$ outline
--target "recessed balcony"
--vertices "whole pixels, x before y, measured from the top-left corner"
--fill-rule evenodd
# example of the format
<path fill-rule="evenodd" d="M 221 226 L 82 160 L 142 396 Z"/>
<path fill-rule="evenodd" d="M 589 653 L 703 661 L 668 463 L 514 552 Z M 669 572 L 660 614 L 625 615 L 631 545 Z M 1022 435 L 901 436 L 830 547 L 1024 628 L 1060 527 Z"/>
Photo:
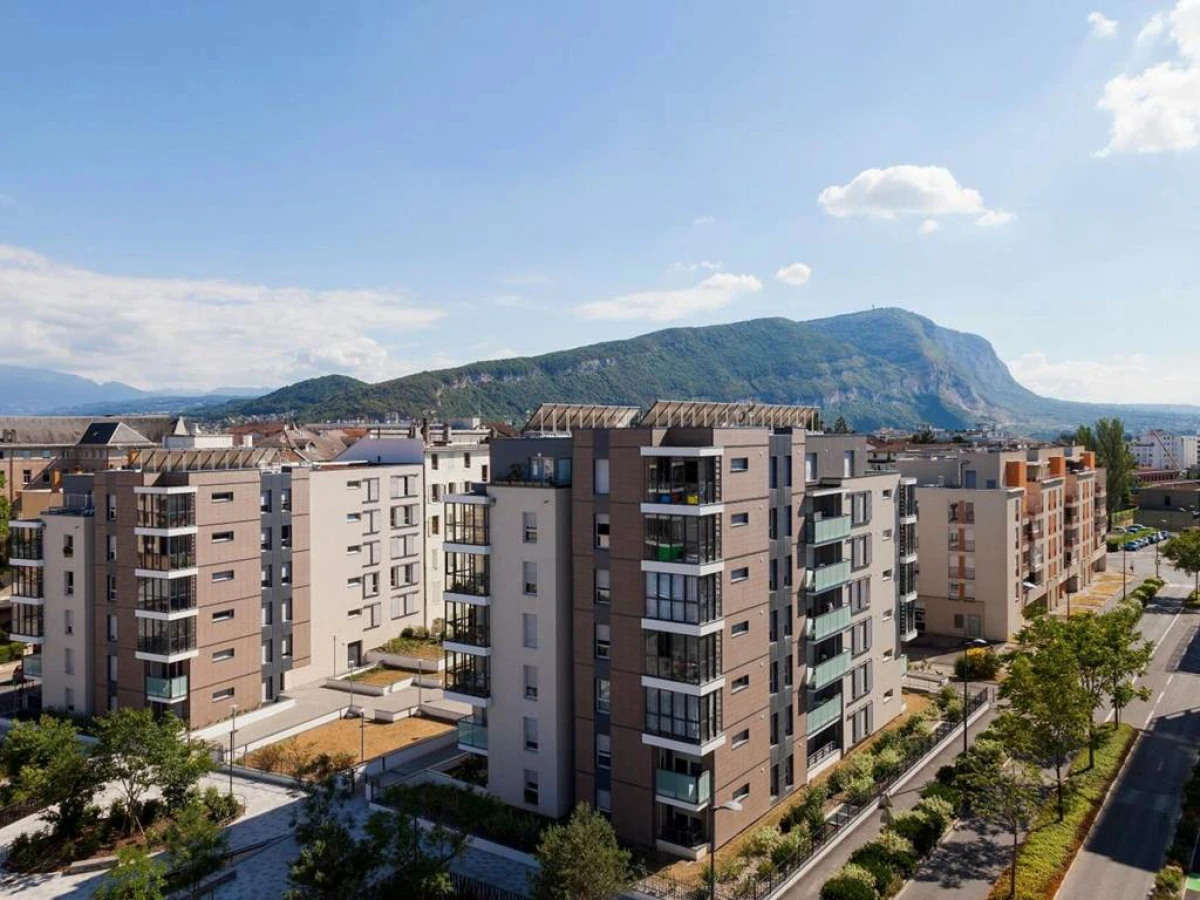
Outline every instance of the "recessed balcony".
<path fill-rule="evenodd" d="M 466 752 L 470 752 L 486 756 L 488 749 L 488 729 L 487 725 L 468 720 L 461 720 L 456 723 L 457 731 L 457 741 L 459 749 Z"/>
<path fill-rule="evenodd" d="M 831 684 L 845 676 L 849 672 L 851 655 L 850 650 L 846 650 L 809 668 L 808 688 L 812 690 L 818 690 Z"/>
<path fill-rule="evenodd" d="M 808 522 L 806 540 L 811 545 L 816 546 L 848 538 L 851 531 L 851 519 L 850 515 L 823 516 L 814 513 Z"/>
<path fill-rule="evenodd" d="M 843 699 L 840 693 L 822 702 L 807 711 L 806 718 L 806 734 L 811 737 L 830 725 L 840 720 L 843 708 Z"/>
<path fill-rule="evenodd" d="M 182 675 L 170 678 L 147 676 L 146 681 L 146 695 L 148 700 L 163 703 L 174 704 L 186 700 L 188 695 L 188 676 Z"/>
<path fill-rule="evenodd" d="M 848 582 L 851 574 L 851 562 L 847 559 L 810 568 L 807 574 L 807 582 L 808 590 L 812 593 L 818 593 L 838 587 Z"/>
<path fill-rule="evenodd" d="M 806 620 L 806 637 L 812 641 L 820 641 L 846 630 L 851 625 L 852 611 L 850 605 L 844 605 L 815 616 L 809 616 Z"/>
<path fill-rule="evenodd" d="M 707 805 L 711 796 L 711 772 L 705 771 L 692 775 L 664 769 L 657 769 L 655 775 L 655 792 L 658 799 L 671 805 L 678 805 L 690 810 L 698 810 Z"/>

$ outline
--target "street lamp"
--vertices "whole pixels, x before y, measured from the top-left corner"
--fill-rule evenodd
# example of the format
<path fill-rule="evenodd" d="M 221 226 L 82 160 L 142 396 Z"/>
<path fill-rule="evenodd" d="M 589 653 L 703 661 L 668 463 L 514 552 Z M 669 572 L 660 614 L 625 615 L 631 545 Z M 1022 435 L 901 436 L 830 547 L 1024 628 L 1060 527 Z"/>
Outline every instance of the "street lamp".
<path fill-rule="evenodd" d="M 980 638 L 963 641 L 963 652 L 962 656 L 963 670 L 963 751 L 965 754 L 968 750 L 968 703 L 969 669 L 968 650 L 972 648 L 987 647 L 987 641 Z"/>
<path fill-rule="evenodd" d="M 716 834 L 715 830 L 716 820 L 716 811 L 721 810 L 727 810 L 740 813 L 744 808 L 742 804 L 734 799 L 718 804 L 712 803 L 710 813 L 709 886 L 709 900 L 715 900 L 716 896 Z"/>
<path fill-rule="evenodd" d="M 233 795 L 234 760 L 235 746 L 236 716 L 238 707 L 237 703 L 232 703 L 232 714 L 230 736 L 229 769 L 229 795 Z"/>

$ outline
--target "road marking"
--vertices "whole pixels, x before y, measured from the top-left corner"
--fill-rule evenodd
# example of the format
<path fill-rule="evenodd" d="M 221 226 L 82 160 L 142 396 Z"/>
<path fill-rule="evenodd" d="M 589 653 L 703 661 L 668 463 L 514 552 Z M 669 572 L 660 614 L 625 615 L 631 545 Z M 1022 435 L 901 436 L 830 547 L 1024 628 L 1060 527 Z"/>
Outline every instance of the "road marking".
<path fill-rule="evenodd" d="M 1170 686 L 1172 682 L 1174 677 L 1174 673 L 1167 678 L 1166 685 L 1168 687 Z"/>
<path fill-rule="evenodd" d="M 1177 622 L 1183 610 L 1183 604 L 1181 603 L 1180 608 L 1169 624 L 1166 630 L 1154 647 L 1154 655 L 1156 655 L 1159 649 L 1176 622 Z"/>
<path fill-rule="evenodd" d="M 1144 727 L 1148 727 L 1150 722 L 1154 715 L 1158 707 L 1165 695 L 1165 690 L 1160 692 L 1150 712 L 1147 717 Z"/>

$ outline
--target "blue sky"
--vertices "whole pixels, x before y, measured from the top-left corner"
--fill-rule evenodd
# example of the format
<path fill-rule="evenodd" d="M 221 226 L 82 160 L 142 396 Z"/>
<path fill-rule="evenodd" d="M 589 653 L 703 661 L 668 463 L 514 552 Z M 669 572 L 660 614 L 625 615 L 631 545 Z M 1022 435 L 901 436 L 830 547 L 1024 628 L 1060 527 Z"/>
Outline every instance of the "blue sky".
<path fill-rule="evenodd" d="M 276 384 L 337 370 L 373 380 L 488 357 L 531 354 L 668 327 L 777 315 L 803 319 L 892 304 L 989 338 L 1025 384 L 1070 399 L 1200 402 L 1197 338 L 1200 278 L 1200 0 L 1135 2 L 877 3 L 443 4 L 262 2 L 189 4 L 8 2 L 0 13 L 0 314 L 0 360 L 156 387 Z"/>

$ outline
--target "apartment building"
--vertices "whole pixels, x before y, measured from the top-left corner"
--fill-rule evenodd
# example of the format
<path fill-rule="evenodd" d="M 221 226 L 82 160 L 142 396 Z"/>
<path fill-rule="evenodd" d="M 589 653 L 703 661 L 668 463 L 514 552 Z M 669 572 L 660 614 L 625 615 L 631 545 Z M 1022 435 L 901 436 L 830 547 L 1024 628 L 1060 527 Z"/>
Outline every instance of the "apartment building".
<path fill-rule="evenodd" d="M 912 451 L 891 463 L 905 476 L 915 480 L 920 516 L 918 531 L 921 565 L 917 580 L 919 629 L 935 634 L 1006 641 L 1024 625 L 1024 608 L 1036 602 L 1053 611 L 1064 605 L 1068 594 L 1083 590 L 1105 566 L 1106 495 L 1104 470 L 1096 467 L 1094 454 L 1079 447 L 1033 447 L 1021 449 Z"/>
<path fill-rule="evenodd" d="M 1169 470 L 1177 473 L 1190 470 L 1200 465 L 1200 435 L 1177 435 L 1156 429 L 1145 432 L 1129 442 L 1129 447 L 1139 467 L 1156 470 Z"/>
<path fill-rule="evenodd" d="M 313 590 L 311 668 L 297 676 L 305 680 L 328 677 L 363 663 L 366 652 L 385 643 L 405 628 L 424 624 L 421 499 L 423 490 L 423 450 L 421 442 L 399 439 L 362 439 L 331 463 L 314 465 L 310 474 L 311 577 Z"/>
<path fill-rule="evenodd" d="M 808 434 L 816 412 L 807 408 L 730 404 L 659 403 L 639 419 L 636 409 L 545 404 L 525 427 L 543 436 L 493 442 L 493 482 L 476 496 L 451 498 L 454 534 L 472 539 L 447 543 L 448 695 L 474 704 L 477 713 L 460 728 L 460 747 L 489 755 L 489 786 L 509 802 L 550 812 L 584 800 L 609 815 L 622 839 L 697 859 L 707 845 L 714 805 L 735 800 L 739 811 L 722 810 L 716 821 L 717 842 L 724 843 L 900 711 L 901 637 L 915 633 L 911 486 L 897 474 L 870 471 L 864 438 Z M 564 763 L 574 782 L 563 788 Z"/>

